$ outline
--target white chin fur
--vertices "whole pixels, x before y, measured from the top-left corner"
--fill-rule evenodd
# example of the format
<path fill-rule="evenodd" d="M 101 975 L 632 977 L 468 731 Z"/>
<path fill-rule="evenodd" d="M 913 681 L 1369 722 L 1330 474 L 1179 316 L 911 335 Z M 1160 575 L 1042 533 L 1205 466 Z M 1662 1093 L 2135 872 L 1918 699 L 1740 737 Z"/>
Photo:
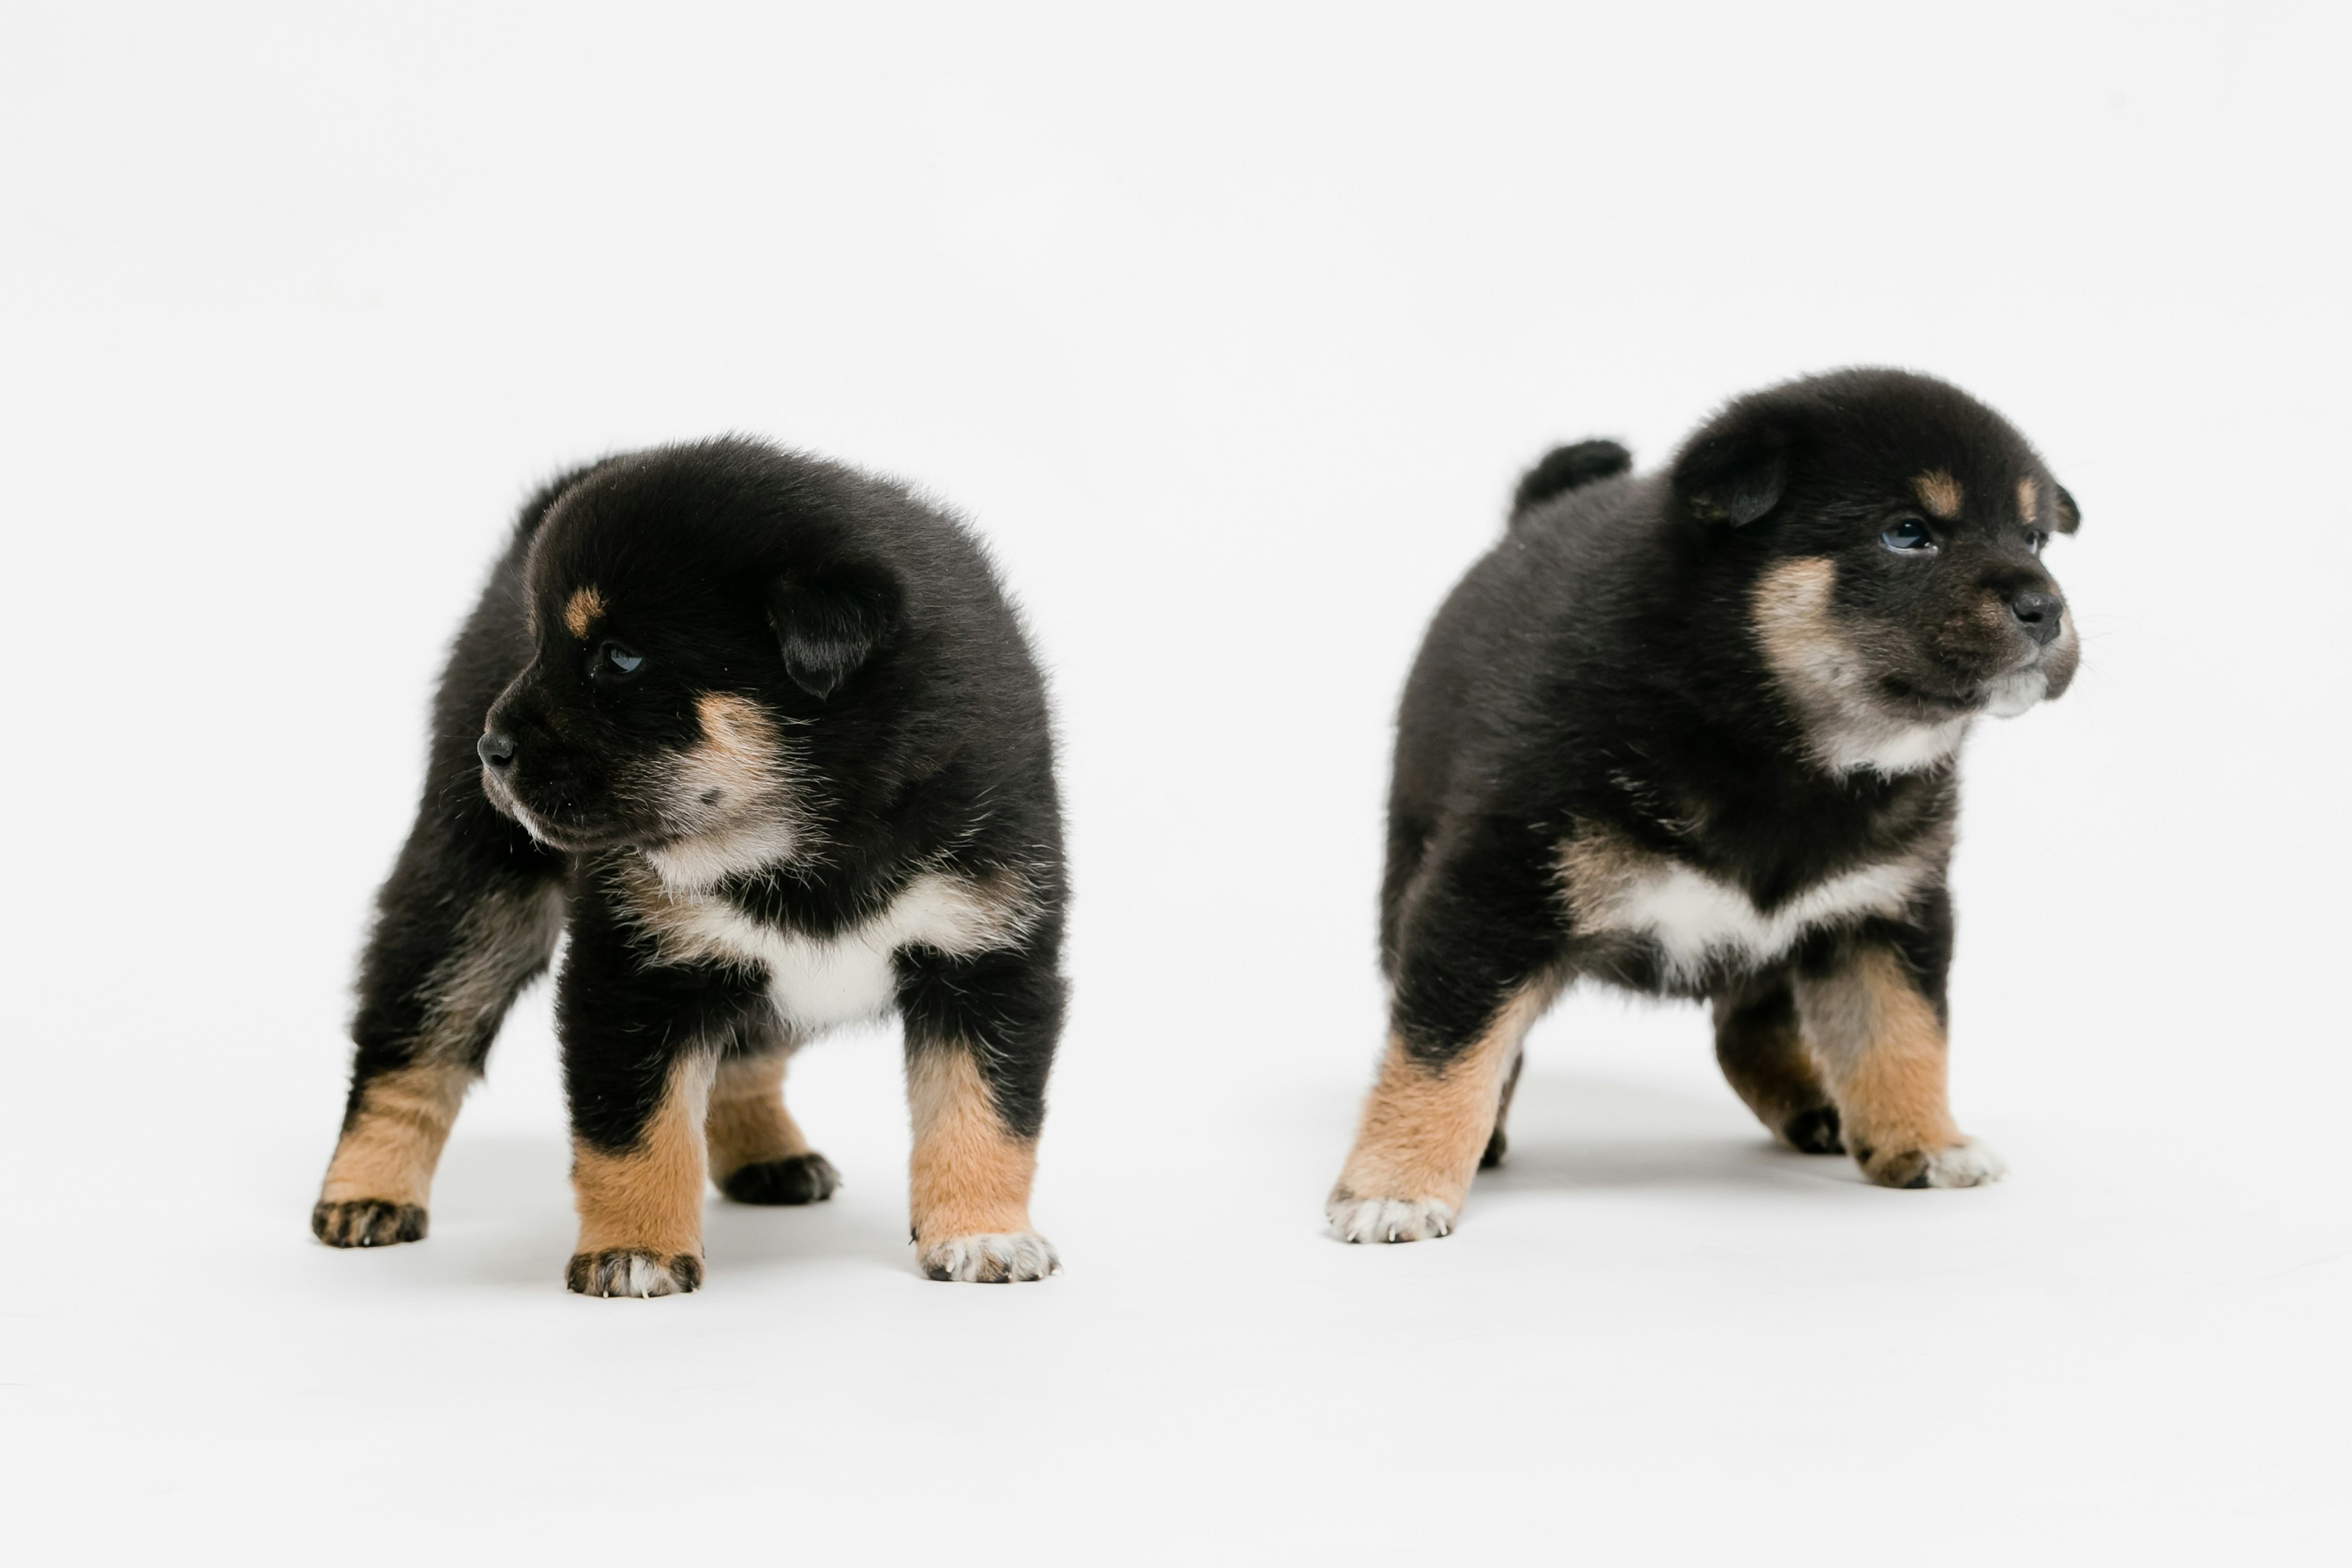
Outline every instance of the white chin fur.
<path fill-rule="evenodd" d="M 2023 713 L 2040 702 L 2047 692 L 2048 678 L 2042 670 L 2035 668 L 2002 678 L 1988 685 L 1986 711 L 1999 718 L 2012 718 Z"/>

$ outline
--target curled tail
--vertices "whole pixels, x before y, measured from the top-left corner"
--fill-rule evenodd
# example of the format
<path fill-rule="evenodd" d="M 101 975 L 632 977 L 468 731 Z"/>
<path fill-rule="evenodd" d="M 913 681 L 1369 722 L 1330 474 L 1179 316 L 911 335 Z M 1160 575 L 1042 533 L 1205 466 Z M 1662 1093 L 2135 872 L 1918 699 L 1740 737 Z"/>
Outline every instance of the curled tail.
<path fill-rule="evenodd" d="M 1549 452 L 1522 477 L 1514 493 L 1509 521 L 1513 528 L 1547 501 L 1585 485 L 1624 473 L 1631 468 L 1632 458 L 1627 448 L 1613 440 L 1590 440 L 1557 447 Z"/>

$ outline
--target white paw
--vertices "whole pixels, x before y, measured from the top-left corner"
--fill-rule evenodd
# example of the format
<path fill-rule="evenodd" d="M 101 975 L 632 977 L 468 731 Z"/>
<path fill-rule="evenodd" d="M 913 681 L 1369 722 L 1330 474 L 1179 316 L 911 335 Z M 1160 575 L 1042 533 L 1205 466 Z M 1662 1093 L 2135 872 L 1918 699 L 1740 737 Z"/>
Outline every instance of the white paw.
<path fill-rule="evenodd" d="M 1987 1184 L 2000 1180 L 2008 1173 L 2004 1160 L 1989 1146 L 1971 1140 L 1928 1155 L 1916 1185 L 1942 1188 L 1960 1188 Z"/>
<path fill-rule="evenodd" d="M 1061 1266 L 1053 1247 L 1044 1237 L 1029 1232 L 1003 1234 L 978 1234 L 948 1238 L 924 1247 L 919 1261 L 930 1279 L 992 1283 L 1038 1280 L 1060 1271 Z"/>
<path fill-rule="evenodd" d="M 1457 1217 L 1452 1206 L 1438 1199 L 1356 1198 L 1334 1194 L 1326 1205 L 1330 1234 L 1345 1242 L 1406 1242 L 1442 1237 L 1451 1234 Z"/>

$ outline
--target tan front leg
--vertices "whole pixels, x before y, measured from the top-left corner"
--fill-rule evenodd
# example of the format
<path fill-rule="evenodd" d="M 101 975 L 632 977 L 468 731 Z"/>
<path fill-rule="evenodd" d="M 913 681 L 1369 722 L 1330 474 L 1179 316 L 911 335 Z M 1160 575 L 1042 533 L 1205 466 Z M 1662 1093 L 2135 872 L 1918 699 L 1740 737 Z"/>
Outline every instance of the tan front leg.
<path fill-rule="evenodd" d="M 1971 1186 L 1999 1179 L 2005 1170 L 1997 1154 L 1960 1134 L 1947 1106 L 1947 1038 L 1943 1022 L 1900 958 L 1885 949 L 1864 948 L 1826 976 L 1800 976 L 1795 990 L 1802 1026 L 1836 1100 L 1845 1142 L 1873 1183 L 1895 1187 Z"/>
<path fill-rule="evenodd" d="M 997 1110 L 970 1047 L 944 1041 L 921 1046 L 909 1053 L 908 1078 L 914 1136 L 910 1170 L 910 1218 L 924 1272 L 937 1279 L 995 1282 L 1044 1279 L 1060 1268 L 1053 1247 L 1032 1228 L 1027 1207 L 1035 1165 L 1035 1141 L 1013 1137 Z"/>
<path fill-rule="evenodd" d="M 311 1218 L 315 1236 L 335 1247 L 370 1247 L 420 1239 L 426 1234 L 426 1206 L 435 1169 L 473 1074 L 464 1067 L 425 1061 L 381 1074 L 366 1081 L 340 1139 Z"/>
<path fill-rule="evenodd" d="M 1373 1089 L 1365 1102 L 1355 1145 L 1326 1205 L 1332 1233 L 1343 1240 L 1399 1242 L 1438 1237 L 1451 1234 L 1479 1163 L 1496 1129 L 1507 1069 L 1519 1052 L 1524 1037 L 1550 999 L 1549 989 L 1529 987 L 1509 999 L 1475 1041 L 1444 1063 L 1432 1063 L 1409 1052 L 1401 1039 L 1391 1038 Z"/>
<path fill-rule="evenodd" d="M 713 1085 L 706 1127 L 711 1175 L 722 1191 L 734 1201 L 760 1205 L 803 1205 L 828 1198 L 840 1184 L 837 1173 L 821 1154 L 815 1153 L 783 1104 L 782 1089 L 789 1050 L 782 1047 L 755 1056 L 730 1056 L 720 1060 Z"/>
<path fill-rule="evenodd" d="M 605 1151 L 575 1137 L 572 1175 L 581 1226 L 577 1248 L 566 1270 L 569 1289 L 587 1295 L 647 1297 L 689 1292 L 698 1287 L 702 1275 L 700 1219 L 706 1172 L 704 1127 L 715 1066 L 711 1054 L 696 1051 L 671 1067 L 661 1100 L 630 1149 Z"/>

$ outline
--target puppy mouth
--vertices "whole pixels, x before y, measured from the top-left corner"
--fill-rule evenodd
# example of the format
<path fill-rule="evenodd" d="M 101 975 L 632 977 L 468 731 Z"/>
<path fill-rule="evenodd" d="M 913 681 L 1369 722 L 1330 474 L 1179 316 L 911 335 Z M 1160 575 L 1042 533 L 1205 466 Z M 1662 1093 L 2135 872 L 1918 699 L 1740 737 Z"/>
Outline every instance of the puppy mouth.
<path fill-rule="evenodd" d="M 570 853 L 595 851 L 626 841 L 626 835 L 612 826 L 578 819 L 568 820 L 534 809 L 519 799 L 509 783 L 485 769 L 484 792 L 492 806 L 524 827 L 534 840 L 549 847 Z"/>
<path fill-rule="evenodd" d="M 1927 721 L 1969 716 L 1982 710 L 1986 704 L 1985 688 L 1982 682 L 1930 683 L 1899 676 L 1882 676 L 1879 688 L 1887 706 L 1905 717 Z"/>
<path fill-rule="evenodd" d="M 1979 676 L 1948 675 L 1925 679 L 1891 674 L 1881 677 L 1880 690 L 1889 708 L 1920 721 L 1935 721 L 1990 713 L 1997 717 L 2011 717 L 2027 710 L 2042 698 L 2049 681 L 2038 656 L 1997 674 Z"/>

